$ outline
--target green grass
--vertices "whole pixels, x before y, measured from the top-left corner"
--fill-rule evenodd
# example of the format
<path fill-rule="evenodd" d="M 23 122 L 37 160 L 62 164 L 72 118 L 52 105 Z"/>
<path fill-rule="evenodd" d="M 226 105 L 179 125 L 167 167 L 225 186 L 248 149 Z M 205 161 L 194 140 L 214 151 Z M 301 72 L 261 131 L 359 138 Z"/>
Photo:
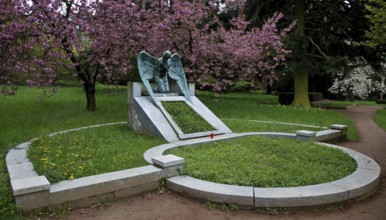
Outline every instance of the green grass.
<path fill-rule="evenodd" d="M 98 85 L 96 94 L 97 112 L 87 112 L 84 92 L 81 87 L 72 87 L 60 88 L 57 94 L 41 99 L 36 98 L 42 91 L 32 88 L 20 87 L 15 97 L 0 96 L 0 148 L 0 219 L 11 219 L 15 214 L 19 213 L 15 206 L 9 182 L 9 178 L 5 163 L 5 157 L 9 149 L 21 143 L 37 137 L 41 137 L 54 132 L 91 125 L 114 122 L 127 121 L 127 87 L 120 87 L 113 91 L 106 86 Z M 349 139 L 355 140 L 356 131 L 350 120 L 340 114 L 331 112 L 321 109 L 314 109 L 308 110 L 276 105 L 260 105 L 268 99 L 272 103 L 277 102 L 277 97 L 258 93 L 244 94 L 235 93 L 215 95 L 209 92 L 197 92 L 200 99 L 234 131 L 240 132 L 247 131 L 296 131 L 297 127 L 286 126 L 273 124 L 257 123 L 249 120 L 255 120 L 297 123 L 324 126 L 328 126 L 333 123 L 349 124 Z M 72 140 L 76 137 L 87 139 L 106 134 L 106 139 L 110 144 L 102 142 L 101 144 L 111 145 L 117 143 L 114 139 L 121 143 L 128 141 L 134 141 L 135 134 L 123 126 L 109 126 L 104 128 L 81 131 L 67 134 Z M 135 158 L 127 157 L 126 164 L 143 157 L 137 153 Z M 139 146 L 143 146 L 143 152 L 149 146 L 144 144 L 148 138 L 145 140 L 140 140 Z M 94 131 L 104 133 L 93 136 Z M 233 121 L 227 119 L 240 119 L 245 121 Z M 129 147 L 127 153 L 134 152 Z M 78 143 L 87 145 L 87 141 Z M 84 169 L 92 169 L 91 165 Z M 115 165 L 114 168 L 121 169 Z M 59 142 L 66 143 L 65 140 Z M 107 166 L 106 164 L 97 166 Z M 141 151 L 137 148 L 136 152 Z M 75 174 L 74 178 L 79 176 Z"/>
<path fill-rule="evenodd" d="M 355 104 L 365 106 L 378 106 L 386 108 L 386 104 L 381 104 L 374 102 L 376 101 L 362 100 L 356 100 L 353 102 L 347 101 L 343 101 L 331 100 L 330 102 L 321 104 L 320 108 L 321 107 L 332 108 L 345 108 L 351 105 Z"/>
<path fill-rule="evenodd" d="M 165 109 L 170 114 L 172 118 L 180 128 L 184 134 L 203 132 L 207 131 L 216 130 L 206 121 L 187 104 L 186 102 L 182 101 L 163 101 L 162 104 Z"/>
<path fill-rule="evenodd" d="M 375 118 L 375 122 L 377 123 L 379 127 L 383 128 L 384 131 L 386 131 L 386 109 L 383 109 L 378 111 Z"/>
<path fill-rule="evenodd" d="M 86 107 L 85 96 L 82 88 L 60 88 L 57 94 L 41 99 L 36 99 L 42 93 L 41 90 L 30 88 L 20 87 L 16 96 L 11 97 L 0 95 L 0 156 L 1 160 L 0 167 L 0 219 L 9 219 L 19 213 L 15 206 L 9 182 L 9 177 L 5 162 L 5 157 L 9 149 L 21 143 L 46 134 L 68 129 L 90 125 L 127 120 L 127 102 L 126 87 L 122 87 L 117 90 L 112 91 L 106 86 L 97 86 L 97 112 L 86 112 Z"/>
<path fill-rule="evenodd" d="M 330 108 L 345 109 L 350 106 L 358 103 L 346 101 L 338 101 L 332 100 L 334 101 L 324 102 L 326 103 L 321 103 L 317 106 L 319 107 L 326 108 Z"/>
<path fill-rule="evenodd" d="M 44 137 L 34 141 L 28 152 L 28 155 L 34 165 L 34 167 L 40 175 L 45 175 L 52 184 L 59 181 L 104 173 L 120 170 L 133 168 L 147 165 L 146 161 L 143 159 L 143 155 L 146 150 L 152 147 L 165 143 L 166 142 L 156 137 L 136 133 L 127 129 L 127 125 L 114 125 L 72 132 L 61 134 L 51 137 Z"/>
<path fill-rule="evenodd" d="M 317 184 L 328 182 L 342 178 L 355 171 L 357 164 L 350 156 L 337 149 L 330 148 L 312 143 L 289 139 L 275 139 L 267 137 L 259 137 L 253 136 L 224 141 L 202 144 L 192 147 L 183 147 L 167 151 L 165 154 L 173 154 L 184 158 L 185 161 L 183 174 L 209 181 L 220 183 L 245 186 L 266 187 L 282 187 L 301 186 Z"/>
<path fill-rule="evenodd" d="M 324 130 L 321 128 L 314 128 L 305 126 L 295 125 L 291 125 L 279 124 L 267 122 L 262 122 L 254 120 L 244 119 L 233 119 L 223 118 L 222 120 L 225 124 L 231 128 L 233 132 L 258 132 L 273 131 L 277 131 L 289 133 L 296 133 L 296 131 L 300 130 L 304 130 L 317 131 Z"/>
<path fill-rule="evenodd" d="M 374 101 L 362 100 L 355 100 L 355 103 L 358 103 L 359 105 L 368 106 L 379 106 L 385 108 L 386 108 L 386 104 L 379 104 Z"/>
<path fill-rule="evenodd" d="M 272 130 L 264 130 L 267 131 L 287 132 L 289 131 L 287 126 L 277 125 L 275 124 L 269 125 L 261 123 L 260 124 L 249 120 L 267 121 L 292 123 L 328 127 L 332 124 L 343 124 L 348 125 L 348 139 L 354 141 L 360 140 L 356 128 L 351 119 L 340 113 L 318 108 L 299 108 L 290 106 L 278 105 L 265 105 L 259 104 L 253 99 L 251 99 L 251 95 L 248 95 L 246 99 L 238 98 L 229 98 L 224 95 L 225 97 L 214 98 L 207 96 L 199 97 L 201 101 L 229 126 L 231 130 L 239 132 L 244 131 L 261 131 L 261 125 Z M 230 119 L 245 120 L 244 124 L 239 122 L 228 120 Z M 257 97 L 262 94 L 256 94 Z"/>
<path fill-rule="evenodd" d="M 200 97 L 201 98 L 207 98 L 216 100 L 221 99 L 245 100 L 249 100 L 260 104 L 278 104 L 278 97 L 274 95 L 270 95 L 266 94 L 261 90 L 257 90 L 249 93 L 237 93 L 233 92 L 225 93 L 220 94 L 209 91 L 196 91 L 196 95 Z"/>

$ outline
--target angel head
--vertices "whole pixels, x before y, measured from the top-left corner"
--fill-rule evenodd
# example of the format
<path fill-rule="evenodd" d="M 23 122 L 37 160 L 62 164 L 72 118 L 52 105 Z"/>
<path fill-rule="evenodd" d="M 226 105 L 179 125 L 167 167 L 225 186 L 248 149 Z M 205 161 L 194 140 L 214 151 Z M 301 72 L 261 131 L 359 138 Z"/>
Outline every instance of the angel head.
<path fill-rule="evenodd" d="M 162 58 L 163 62 L 166 62 L 172 55 L 172 53 L 168 50 L 166 50 L 163 54 Z"/>

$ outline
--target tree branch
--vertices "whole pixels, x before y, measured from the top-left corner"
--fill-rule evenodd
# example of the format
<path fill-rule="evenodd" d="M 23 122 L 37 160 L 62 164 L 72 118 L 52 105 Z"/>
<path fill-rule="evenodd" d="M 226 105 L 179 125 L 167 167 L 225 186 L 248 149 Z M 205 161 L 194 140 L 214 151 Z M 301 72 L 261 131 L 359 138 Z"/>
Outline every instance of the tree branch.
<path fill-rule="evenodd" d="M 313 41 L 311 37 L 304 36 L 318 49 L 318 50 L 320 53 L 321 54 L 325 57 L 324 58 L 328 59 L 330 57 L 328 56 L 324 53 L 322 51 L 320 47 Z"/>

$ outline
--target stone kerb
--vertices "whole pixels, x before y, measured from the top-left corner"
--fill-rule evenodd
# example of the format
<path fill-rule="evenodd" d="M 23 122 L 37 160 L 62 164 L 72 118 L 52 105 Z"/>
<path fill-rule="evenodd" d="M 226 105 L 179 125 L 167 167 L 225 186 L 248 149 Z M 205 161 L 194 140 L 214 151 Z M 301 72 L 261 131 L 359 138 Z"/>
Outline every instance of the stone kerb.
<path fill-rule="evenodd" d="M 298 130 L 300 131 L 296 131 L 296 137 L 301 140 L 306 141 L 315 141 L 316 132 L 312 131 L 304 130 Z"/>
<path fill-rule="evenodd" d="M 216 136 L 212 139 L 208 137 L 177 141 L 152 148 L 145 152 L 144 159 L 153 165 L 142 167 L 60 182 L 51 185 L 45 176 L 38 176 L 27 156 L 27 151 L 31 142 L 22 143 L 9 151 L 6 158 L 7 167 L 10 174 L 11 184 L 17 205 L 24 210 L 28 210 L 70 202 L 69 205 L 75 204 L 79 201 L 83 201 L 82 206 L 89 206 L 93 202 L 98 202 L 98 198 L 107 195 L 110 199 L 121 198 L 157 189 L 159 179 L 168 178 L 167 183 L 170 189 L 179 192 L 186 193 L 191 196 L 217 202 L 232 203 L 247 206 L 252 205 L 258 207 L 284 207 L 317 205 L 342 201 L 365 196 L 374 191 L 379 184 L 380 170 L 379 165 L 369 157 L 349 149 L 330 144 L 320 143 L 329 147 L 339 148 L 356 160 L 358 167 L 356 171 L 345 178 L 328 183 L 305 187 L 269 188 L 244 187 L 213 183 L 184 176 L 176 176 L 183 168 L 184 159 L 173 155 L 162 155 L 166 150 L 185 145 L 194 145 L 211 141 L 223 140 L 251 135 L 262 135 L 274 137 L 280 137 L 297 138 L 296 134 L 269 132 L 251 132 L 242 134 L 232 133 Z M 82 128 L 69 130 L 69 131 L 95 127 L 91 126 Z M 66 132 L 66 131 L 50 134 L 53 135 Z M 330 126 L 335 129 L 341 126 Z M 110 123 L 106 125 L 120 124 L 118 123 Z"/>
<path fill-rule="evenodd" d="M 358 152 L 342 147 L 335 145 L 318 142 L 317 143 L 328 147 L 337 148 L 347 153 L 356 161 L 358 166 L 355 172 L 344 178 L 331 182 L 322 184 L 298 187 L 290 187 L 266 188 L 239 186 L 220 184 L 202 180 L 187 176 L 177 176 L 167 179 L 167 187 L 173 191 L 187 195 L 196 198 L 222 203 L 235 204 L 243 206 L 262 207 L 301 207 L 330 204 L 367 196 L 375 191 L 379 183 L 380 175 L 380 166 L 373 160 L 369 157 Z M 149 158 L 161 156 L 165 150 L 188 145 L 194 146 L 199 143 L 203 143 L 213 141 L 217 141 L 209 138 L 202 138 L 196 140 L 180 141 L 163 145 L 150 149 L 144 153 L 144 158 L 150 163 L 155 162 L 148 159 Z M 268 135 L 272 137 L 279 137 L 298 138 L 298 135 L 284 133 L 264 132 L 252 132 L 248 133 L 221 135 L 217 140 L 222 140 L 250 135 Z M 312 133 L 301 131 L 300 134 L 305 134 L 312 137 Z"/>
<path fill-rule="evenodd" d="M 300 130 L 296 132 L 296 137 L 301 140 L 306 141 L 330 142 L 347 140 L 347 130 L 348 126 L 346 125 L 334 124 L 329 127 L 332 129 L 327 129 L 320 131 L 317 132 L 305 130 Z"/>
<path fill-rule="evenodd" d="M 158 161 L 164 161 L 163 166 L 155 166 L 151 165 L 125 170 L 113 172 L 70 180 L 63 181 L 53 184 L 50 183 L 45 176 L 40 176 L 35 172 L 32 164 L 27 156 L 27 151 L 32 141 L 21 144 L 10 150 L 6 157 L 6 162 L 11 181 L 11 185 L 16 204 L 24 210 L 31 210 L 51 206 L 56 206 L 68 201 L 69 207 L 83 207 L 92 205 L 98 202 L 100 198 L 106 197 L 110 200 L 126 197 L 145 192 L 156 190 L 161 179 L 176 176 L 183 167 L 183 159 L 175 156 L 162 156 L 155 159 Z M 77 130 L 96 127 L 97 126 L 90 126 L 77 129 L 66 130 L 67 132 Z M 54 133 L 49 135 L 52 136 L 56 134 L 65 133 L 65 131 Z M 122 124 L 120 123 L 110 123 L 106 125 Z"/>

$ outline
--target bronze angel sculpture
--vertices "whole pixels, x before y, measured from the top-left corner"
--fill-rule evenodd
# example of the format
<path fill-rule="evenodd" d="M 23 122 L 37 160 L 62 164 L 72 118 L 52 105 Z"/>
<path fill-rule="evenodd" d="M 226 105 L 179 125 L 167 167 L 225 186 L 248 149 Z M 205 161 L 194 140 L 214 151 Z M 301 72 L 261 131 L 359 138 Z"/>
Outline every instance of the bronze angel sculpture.
<path fill-rule="evenodd" d="M 155 97 L 154 92 L 162 93 L 169 93 L 169 87 L 168 76 L 173 79 L 176 80 L 178 85 L 186 99 L 191 102 L 191 99 L 185 75 L 181 61 L 180 57 L 177 53 L 173 54 L 169 51 L 165 51 L 162 57 L 158 58 L 154 57 L 150 55 L 144 51 L 143 51 L 138 54 L 137 61 L 138 68 L 141 79 L 146 89 L 157 107 L 159 107 Z M 153 93 L 149 80 L 154 79 L 157 85 L 157 87 Z"/>

